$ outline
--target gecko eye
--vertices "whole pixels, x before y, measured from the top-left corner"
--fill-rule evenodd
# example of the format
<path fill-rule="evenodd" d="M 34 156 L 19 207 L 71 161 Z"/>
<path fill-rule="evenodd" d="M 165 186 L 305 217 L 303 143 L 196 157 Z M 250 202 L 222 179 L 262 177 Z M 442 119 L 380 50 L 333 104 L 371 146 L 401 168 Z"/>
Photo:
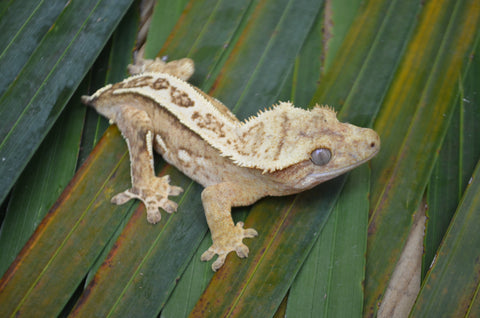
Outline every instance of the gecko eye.
<path fill-rule="evenodd" d="M 311 154 L 311 160 L 315 165 L 322 166 L 327 164 L 330 160 L 332 155 L 330 150 L 325 148 L 319 148 L 314 150 Z"/>

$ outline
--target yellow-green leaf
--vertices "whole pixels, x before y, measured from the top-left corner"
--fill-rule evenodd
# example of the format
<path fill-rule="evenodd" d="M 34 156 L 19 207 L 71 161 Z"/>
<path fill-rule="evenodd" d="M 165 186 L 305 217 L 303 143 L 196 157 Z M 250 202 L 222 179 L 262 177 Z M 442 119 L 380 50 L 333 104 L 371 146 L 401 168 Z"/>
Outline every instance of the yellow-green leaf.
<path fill-rule="evenodd" d="M 480 7 L 476 1 L 431 1 L 423 9 L 412 39 L 407 48 L 399 69 L 389 90 L 375 127 L 382 137 L 382 151 L 372 162 L 372 200 L 374 208 L 369 225 L 369 237 L 367 249 L 366 294 L 366 314 L 370 316 L 374 314 L 400 253 L 412 222 L 412 214 L 418 207 L 447 129 L 453 111 L 462 69 L 470 55 L 480 20 Z"/>

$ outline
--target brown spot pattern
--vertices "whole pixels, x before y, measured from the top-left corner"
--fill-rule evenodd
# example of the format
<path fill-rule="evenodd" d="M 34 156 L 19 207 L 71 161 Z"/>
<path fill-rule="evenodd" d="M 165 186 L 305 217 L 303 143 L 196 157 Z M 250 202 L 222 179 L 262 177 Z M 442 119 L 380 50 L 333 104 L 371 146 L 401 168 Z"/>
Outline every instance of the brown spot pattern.
<path fill-rule="evenodd" d="M 237 149 L 240 154 L 248 156 L 251 155 L 255 156 L 257 154 L 260 147 L 264 141 L 265 134 L 264 131 L 264 122 L 259 122 L 249 128 L 248 131 L 244 132 L 241 137 L 243 146 L 243 150 Z"/>
<path fill-rule="evenodd" d="M 280 142 L 278 142 L 276 151 L 272 159 L 273 160 L 277 161 L 279 158 L 281 154 L 283 146 L 284 146 L 284 141 L 285 141 L 288 129 L 288 124 L 289 122 L 287 114 L 283 113 L 285 114 L 282 114 L 282 121 L 280 135 L 282 136 L 279 138 Z"/>
<path fill-rule="evenodd" d="M 167 80 L 163 78 L 159 78 L 159 79 L 152 83 L 151 87 L 156 90 L 166 89 L 168 88 L 170 84 L 169 84 L 168 80 Z"/>
<path fill-rule="evenodd" d="M 127 82 L 124 82 L 120 83 L 120 88 L 129 88 L 138 87 L 149 86 L 151 82 L 152 77 L 150 76 L 140 76 L 142 77 L 137 77 Z"/>
<path fill-rule="evenodd" d="M 171 86 L 171 91 L 170 93 L 171 97 L 171 101 L 175 104 L 182 107 L 190 107 L 194 106 L 194 102 L 189 98 L 188 94 L 184 92 L 173 86 Z"/>
<path fill-rule="evenodd" d="M 157 90 L 166 89 L 170 87 L 170 84 L 168 80 L 163 78 L 159 78 L 154 81 L 152 76 L 139 76 L 127 82 L 123 82 L 116 84 L 115 85 L 114 89 L 127 88 L 132 88 L 145 87 L 147 86 L 152 88 L 153 89 Z"/>
<path fill-rule="evenodd" d="M 203 115 L 197 112 L 194 112 L 191 117 L 193 121 L 197 124 L 198 127 L 209 130 L 215 133 L 217 136 L 222 138 L 226 136 L 226 135 L 223 129 L 224 125 L 224 123 L 218 121 L 216 117 L 208 112 L 204 117 Z"/>

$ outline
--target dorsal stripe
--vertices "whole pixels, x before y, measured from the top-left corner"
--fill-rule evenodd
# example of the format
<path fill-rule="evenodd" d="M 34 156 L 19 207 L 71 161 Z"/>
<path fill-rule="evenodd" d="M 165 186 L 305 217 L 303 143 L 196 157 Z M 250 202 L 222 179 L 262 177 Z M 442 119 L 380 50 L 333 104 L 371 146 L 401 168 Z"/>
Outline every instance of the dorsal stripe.
<path fill-rule="evenodd" d="M 290 115 L 299 112 L 307 113 L 307 111 L 294 107 L 289 103 L 282 103 L 273 109 L 262 112 L 244 122 L 235 121 L 221 112 L 191 85 L 186 82 L 166 73 L 144 73 L 140 75 L 133 76 L 109 88 L 113 89 L 113 94 L 138 94 L 148 98 L 167 110 L 172 114 L 185 126 L 196 133 L 210 145 L 220 151 L 221 155 L 231 158 L 237 165 L 246 167 L 259 169 L 268 172 L 279 170 L 306 159 L 305 154 L 296 153 L 290 149 L 282 149 L 281 145 L 286 132 L 279 134 L 278 132 L 286 128 L 280 127 Z"/>

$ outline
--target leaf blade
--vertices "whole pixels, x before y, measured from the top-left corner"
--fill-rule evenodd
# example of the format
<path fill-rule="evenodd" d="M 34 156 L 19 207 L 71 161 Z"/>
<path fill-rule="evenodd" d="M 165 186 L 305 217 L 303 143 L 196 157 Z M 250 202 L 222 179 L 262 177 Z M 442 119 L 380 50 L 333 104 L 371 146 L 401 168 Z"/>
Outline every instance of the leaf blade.
<path fill-rule="evenodd" d="M 395 261 L 399 255 L 412 221 L 411 216 L 418 206 L 430 174 L 440 146 L 446 131 L 453 109 L 452 103 L 457 87 L 456 81 L 468 54 L 478 21 L 479 8 L 469 1 L 462 2 L 430 3 L 425 7 L 414 37 L 409 45 L 399 73 L 387 96 L 383 110 L 375 125 L 382 137 L 385 152 L 379 154 L 372 162 L 374 175 L 372 180 L 375 206 L 369 225 L 369 243 L 367 251 L 366 315 L 373 315 L 393 269 Z M 406 111 L 413 101 L 418 108 L 414 111 Z M 442 26 L 446 18 L 448 29 L 446 33 Z M 420 78 L 415 78 L 414 70 L 421 73 Z M 456 47 L 455 51 L 450 51 L 449 46 Z M 419 54 L 419 47 L 426 48 Z M 412 81 L 413 85 L 406 85 L 407 81 Z M 401 139 L 395 138 L 399 135 L 406 137 Z M 415 175 L 408 173 L 415 170 Z M 438 44 L 439 36 L 442 40 Z M 402 133 L 399 129 L 405 129 Z M 401 108 L 403 113 L 399 114 Z"/>
<path fill-rule="evenodd" d="M 360 9 L 350 31 L 347 35 L 335 61 L 331 65 L 329 70 L 321 79 L 321 83 L 311 103 L 327 103 L 336 107 L 344 104 L 339 114 L 339 119 L 365 126 L 372 123 L 390 84 L 390 79 L 396 71 L 403 52 L 401 48 L 410 40 L 411 27 L 415 22 L 419 7 L 416 1 L 400 1 L 394 2 L 372 1 Z M 346 247 L 333 247 L 339 239 L 345 239 L 339 231 L 342 227 L 348 228 L 350 219 L 357 219 L 358 227 L 350 231 L 357 234 L 346 246 L 366 246 L 366 227 L 362 235 L 362 224 L 365 224 L 368 212 L 363 214 L 359 204 L 359 210 L 355 215 L 356 207 L 342 215 L 349 215 L 349 217 L 338 217 L 338 207 L 329 218 L 336 218 L 336 222 L 329 219 L 316 244 L 322 253 L 315 262 L 307 260 L 303 267 L 310 267 L 309 272 L 319 276 L 317 285 L 307 281 L 301 288 L 301 295 L 296 295 L 292 289 L 288 295 L 294 300 L 286 307 L 289 312 L 300 312 L 307 316 L 357 316 L 361 313 L 363 299 L 364 259 L 357 257 Z M 353 191 L 359 197 L 366 197 L 370 195 L 368 183 L 352 182 L 351 177 L 361 172 L 353 170 L 343 190 L 339 188 L 337 191 L 342 191 L 336 207 L 348 204 Z M 352 267 L 345 271 L 349 273 L 356 272 L 355 278 L 348 279 L 348 274 L 344 274 L 345 268 L 329 266 L 323 259 L 337 260 L 342 253 L 348 254 L 338 264 L 342 267 L 342 261 Z M 349 293 L 353 298 L 346 300 L 356 306 L 338 306 L 335 301 L 346 297 L 342 292 L 342 286 L 350 286 Z M 307 305 L 298 301 L 302 297 L 302 302 L 310 300 Z M 344 74 L 338 83 L 339 74 Z M 361 247 L 356 251 L 362 255 Z M 343 281 L 338 279 L 339 272 Z M 377 62 L 381 63 L 382 67 L 378 67 Z M 390 51 L 385 48 L 396 48 Z"/>
<path fill-rule="evenodd" d="M 312 251 L 303 265 L 289 292 L 287 310 L 287 316 L 312 317 L 361 317 L 363 306 L 363 286 L 366 244 L 366 234 L 369 204 L 367 192 L 363 191 L 367 187 L 370 172 L 367 166 L 362 166 L 349 173 L 348 179 L 340 197 L 318 238 Z M 345 302 L 349 302 L 349 306 L 345 306 Z"/>
<path fill-rule="evenodd" d="M 0 173 L 3 177 L 0 187 L 0 201 L 3 201 L 24 167 L 35 151 L 90 66 L 93 60 L 103 46 L 119 20 L 131 4 L 132 0 L 125 0 L 115 2 L 110 0 L 99 1 L 98 0 L 69 2 L 39 46 L 18 75 L 16 80 L 0 98 L 0 157 L 3 163 L 0 167 Z"/>
<path fill-rule="evenodd" d="M 478 257 L 480 253 L 480 238 L 477 227 L 480 221 L 480 198 L 478 194 L 480 190 L 480 181 L 478 177 L 480 172 L 480 164 L 477 164 L 471 183 L 468 187 L 456 213 L 438 253 L 438 257 L 427 276 L 411 313 L 412 318 L 427 315 L 468 316 L 473 304 L 478 301 L 478 292 L 480 284 L 480 263 Z"/>
<path fill-rule="evenodd" d="M 126 185 L 129 181 L 128 173 L 115 173 L 120 166 L 128 166 L 125 145 L 120 142 L 107 144 L 102 141 L 87 162 L 79 171 L 60 198 L 35 232 L 12 265 L 0 281 L 0 313 L 4 316 L 10 316 L 20 311 L 26 315 L 33 314 L 41 308 L 46 315 L 55 316 L 61 311 L 71 295 L 83 278 L 86 272 L 97 256 L 103 244 L 116 228 L 118 223 L 114 214 L 103 215 L 96 212 L 104 205 L 111 207 L 108 198 L 111 194 L 112 184 Z M 93 182 L 97 185 L 92 187 L 86 177 L 93 169 L 97 177 Z M 115 130 L 109 129 L 108 134 L 118 134 Z M 126 209 L 114 208 L 119 214 Z M 99 151 L 102 147 L 106 147 L 108 151 Z M 49 297 L 45 297 L 45 290 L 49 291 Z M 72 193 L 68 192 L 72 189 L 77 189 Z M 53 294 L 55 301 L 51 302 Z M 122 151 L 116 151 L 119 147 Z"/>

